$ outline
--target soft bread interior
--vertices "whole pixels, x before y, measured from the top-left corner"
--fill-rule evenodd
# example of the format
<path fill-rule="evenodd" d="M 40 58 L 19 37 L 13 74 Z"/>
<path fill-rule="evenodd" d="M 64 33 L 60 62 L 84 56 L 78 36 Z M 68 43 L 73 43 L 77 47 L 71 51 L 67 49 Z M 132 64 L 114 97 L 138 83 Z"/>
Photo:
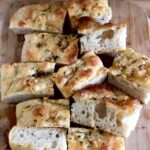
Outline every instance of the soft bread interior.
<path fill-rule="evenodd" d="M 29 128 L 16 126 L 12 128 L 9 134 L 9 143 L 12 150 L 19 150 L 32 149 L 41 150 L 48 149 L 59 150 L 57 149 L 65 150 L 67 149 L 66 140 L 66 134 L 65 130 L 57 128 Z"/>

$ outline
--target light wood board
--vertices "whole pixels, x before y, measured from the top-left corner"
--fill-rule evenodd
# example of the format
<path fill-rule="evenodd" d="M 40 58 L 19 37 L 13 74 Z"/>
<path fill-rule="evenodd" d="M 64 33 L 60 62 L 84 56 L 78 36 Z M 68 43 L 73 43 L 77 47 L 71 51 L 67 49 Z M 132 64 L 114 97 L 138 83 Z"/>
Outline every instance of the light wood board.
<path fill-rule="evenodd" d="M 120 23 L 127 23 L 128 27 L 128 34 L 127 43 L 128 47 L 134 48 L 136 50 L 150 57 L 150 18 L 149 20 L 150 14 L 150 0 L 110 0 L 110 4 L 112 8 L 113 12 L 113 17 L 112 22 L 117 24 Z M 27 4 L 32 3 L 37 3 L 38 1 L 42 2 L 45 0 L 0 0 L 0 64 L 8 62 L 16 62 L 20 61 L 20 57 L 22 45 L 22 41 L 21 38 L 17 39 L 17 36 L 13 32 L 9 30 L 9 21 L 12 14 L 20 7 Z M 142 110 L 141 115 L 136 128 L 131 134 L 129 138 L 126 141 L 126 150 L 150 150 L 150 103 L 144 106 Z M 13 105 L 9 105 L 0 103 L 0 150 L 8 149 L 7 140 L 7 134 L 10 128 L 14 122 L 14 115 L 15 111 Z"/>

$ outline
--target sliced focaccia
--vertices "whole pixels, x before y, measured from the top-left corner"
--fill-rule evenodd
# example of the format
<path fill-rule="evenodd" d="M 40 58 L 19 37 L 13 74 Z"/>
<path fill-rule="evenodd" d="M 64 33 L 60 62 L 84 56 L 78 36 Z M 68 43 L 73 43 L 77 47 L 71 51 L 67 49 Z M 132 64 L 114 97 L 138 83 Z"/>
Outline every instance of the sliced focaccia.
<path fill-rule="evenodd" d="M 10 21 L 10 30 L 11 28 L 14 32 L 24 34 L 33 31 L 42 31 L 58 33 L 62 33 L 63 31 L 64 19 L 65 21 L 66 12 L 65 8 L 56 5 L 44 4 L 35 4 L 31 5 L 25 6 L 19 9 L 12 17 Z"/>
<path fill-rule="evenodd" d="M 21 60 L 24 62 L 37 62 L 46 61 L 55 62 L 58 64 L 63 64 L 67 65 L 73 63 L 77 60 L 78 52 L 78 44 L 77 46 L 78 41 L 76 37 L 75 36 L 67 35 L 54 34 L 42 33 L 33 33 L 35 34 L 31 34 L 25 35 L 25 42 L 23 46 L 22 55 Z"/>
<path fill-rule="evenodd" d="M 126 137 L 128 137 L 130 133 L 135 127 L 139 117 L 142 106 L 139 101 L 130 97 L 123 93 L 119 90 L 107 83 L 102 83 L 102 84 L 89 87 L 88 87 L 77 92 L 73 95 L 73 97 L 75 101 L 72 105 L 71 108 L 71 121 L 75 123 L 92 127 L 97 127 L 108 132 Z"/>
<path fill-rule="evenodd" d="M 51 75 L 54 71 L 55 65 L 55 63 L 50 63 L 45 62 L 41 63 L 20 63 L 6 64 L 2 65 L 1 70 L 1 93 L 2 101 L 8 101 L 6 102 L 16 103 L 16 102 L 30 99 L 43 97 L 44 96 L 53 96 L 54 94 L 54 92 L 53 83 L 51 79 Z"/>
<path fill-rule="evenodd" d="M 119 52 L 117 57 L 115 58 L 112 66 L 110 69 L 108 80 L 109 82 L 123 91 L 133 97 L 140 100 L 143 103 L 148 103 L 150 99 L 150 58 L 147 58 L 149 57 L 143 55 L 136 52 L 132 49 L 126 49 L 125 51 L 121 51 Z"/>
<path fill-rule="evenodd" d="M 27 127 L 14 126 L 11 130 L 9 134 L 9 143 L 11 150 L 67 150 L 67 143 L 66 130 L 61 128 L 43 128 L 31 127 L 27 128 Z"/>
<path fill-rule="evenodd" d="M 102 24 L 108 23 L 111 20 L 112 16 L 112 11 L 110 7 L 108 5 L 108 0 L 81 0 L 68 0 L 67 3 L 68 12 L 70 17 L 72 28 L 74 29 L 78 27 L 79 21 L 80 18 L 85 16 L 89 16 L 95 19 Z"/>
<path fill-rule="evenodd" d="M 56 100 L 46 99 L 38 99 L 26 101 L 18 104 L 17 103 L 16 110 L 17 125 L 21 126 L 32 127 L 60 127 L 69 128 L 70 126 L 70 114 L 69 105 L 69 101 L 64 99 Z"/>
<path fill-rule="evenodd" d="M 80 38 L 81 49 L 81 53 L 85 53 L 89 51 L 93 51 L 96 53 L 114 53 L 122 49 L 126 49 L 126 42 L 127 32 L 127 28 L 126 24 L 115 25 L 111 25 L 111 24 L 101 26 L 99 23 L 90 21 L 91 22 L 86 21 L 86 19 L 82 22 L 84 22 L 79 29 L 78 33 L 87 34 Z M 86 22 L 87 25 L 83 26 Z"/>
<path fill-rule="evenodd" d="M 125 143 L 123 138 L 118 136 L 113 135 L 109 133 L 99 130 L 94 129 L 76 128 L 70 128 L 68 132 L 68 137 L 67 135 L 68 143 L 68 150 L 102 150 L 107 150 L 105 149 L 114 150 L 125 150 Z"/>
<path fill-rule="evenodd" d="M 106 78 L 107 74 L 107 68 L 103 67 L 103 64 L 99 57 L 92 52 L 88 52 L 90 53 L 85 54 L 81 59 L 77 60 L 77 62 L 71 65 L 67 66 L 65 66 L 59 69 L 58 72 L 54 73 L 53 75 L 53 79 L 56 84 L 58 88 L 61 92 L 65 98 L 67 98 L 71 96 L 74 92 L 83 88 L 87 86 L 92 84 L 101 83 Z"/>

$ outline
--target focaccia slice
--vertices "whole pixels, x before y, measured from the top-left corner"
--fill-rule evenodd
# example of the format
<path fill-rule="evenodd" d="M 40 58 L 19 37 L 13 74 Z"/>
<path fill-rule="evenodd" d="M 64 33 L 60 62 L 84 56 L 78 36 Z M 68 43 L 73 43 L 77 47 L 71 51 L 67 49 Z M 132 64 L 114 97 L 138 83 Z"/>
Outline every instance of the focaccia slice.
<path fill-rule="evenodd" d="M 10 21 L 10 29 L 12 29 L 15 33 L 24 34 L 28 33 L 32 31 L 43 31 L 57 33 L 63 33 L 63 27 L 66 14 L 66 9 L 61 6 L 46 4 L 35 4 L 31 5 L 25 6 L 19 9 L 12 17 Z"/>
<path fill-rule="evenodd" d="M 72 28 L 75 29 L 78 27 L 79 23 L 79 19 L 82 17 L 89 16 L 95 19 L 102 24 L 108 23 L 111 20 L 112 16 L 112 11 L 110 7 L 108 5 L 108 0 L 77 0 L 68 0 L 67 3 L 68 12 L 71 22 Z"/>
<path fill-rule="evenodd" d="M 126 95 L 119 90 L 107 83 L 103 83 L 101 84 L 88 87 L 77 92 L 73 95 L 73 97 L 75 101 L 72 105 L 71 108 L 71 121 L 79 124 L 93 127 L 97 127 L 108 132 L 110 132 L 117 135 L 123 136 L 127 138 L 129 135 L 131 131 L 133 131 L 139 118 L 140 112 L 142 106 L 139 101 Z"/>
<path fill-rule="evenodd" d="M 31 100 L 19 103 L 16 107 L 16 111 L 17 125 L 21 126 L 30 127 L 58 127 L 69 128 L 70 126 L 70 115 L 69 104 L 69 100 L 64 99 L 56 100 L 48 99 L 44 98 L 46 99 L 39 99 Z"/>
<path fill-rule="evenodd" d="M 21 60 L 24 62 L 38 62 L 47 61 L 54 62 L 58 64 L 68 65 L 69 64 L 76 62 L 78 54 L 78 44 L 77 46 L 78 41 L 76 37 L 71 35 L 50 34 L 46 33 L 33 33 L 35 34 L 31 34 L 25 35 L 25 42 L 23 46 L 22 55 Z"/>
<path fill-rule="evenodd" d="M 140 54 L 136 52 L 132 49 L 126 49 L 125 51 L 121 51 L 119 52 L 117 57 L 115 58 L 113 62 L 112 67 L 110 67 L 109 75 L 108 79 L 109 83 L 110 83 L 117 87 L 126 93 L 135 98 L 140 100 L 141 102 L 146 104 L 149 102 L 150 98 L 150 58 L 147 57 L 147 56 Z"/>
<path fill-rule="evenodd" d="M 51 79 L 51 75 L 54 71 L 55 65 L 55 63 L 50 63 L 45 62 L 41 63 L 14 63 L 10 64 L 10 63 L 2 65 L 1 70 L 1 93 L 2 101 L 10 102 L 11 103 L 15 103 L 21 101 L 27 100 L 35 98 L 40 98 L 46 96 L 53 96 L 54 94 L 54 92 L 53 83 Z"/>
<path fill-rule="evenodd" d="M 56 84 L 58 88 L 61 92 L 65 98 L 69 98 L 74 92 L 83 88 L 89 85 L 90 85 L 103 82 L 107 75 L 107 68 L 103 67 L 103 64 L 99 57 L 92 52 L 90 52 L 88 53 L 81 57 L 83 58 L 77 60 L 77 62 L 71 65 L 60 68 L 57 72 L 53 74 L 53 79 Z"/>
<path fill-rule="evenodd" d="M 80 25 L 83 25 L 79 28 L 78 32 L 86 35 L 83 35 L 80 39 L 81 49 L 81 53 L 85 53 L 89 51 L 93 51 L 98 54 L 101 53 L 115 53 L 120 50 L 125 49 L 126 49 L 126 42 L 127 32 L 127 28 L 126 24 L 115 25 L 109 24 L 102 26 L 98 23 L 97 22 L 93 23 L 91 21 L 89 22 L 85 19 L 83 24 Z M 88 25 L 84 26 L 82 26 L 86 23 Z"/>
<path fill-rule="evenodd" d="M 67 138 L 68 140 L 68 150 L 102 150 L 108 149 L 111 150 L 125 150 L 125 143 L 123 138 L 118 136 L 113 135 L 109 133 L 100 130 L 94 129 L 76 128 L 70 128 L 69 131 Z"/>
<path fill-rule="evenodd" d="M 15 126 L 10 130 L 9 135 L 9 143 L 11 150 L 67 150 L 67 143 L 66 130 L 61 128 L 44 128 L 30 127 L 28 128 L 26 127 Z"/>

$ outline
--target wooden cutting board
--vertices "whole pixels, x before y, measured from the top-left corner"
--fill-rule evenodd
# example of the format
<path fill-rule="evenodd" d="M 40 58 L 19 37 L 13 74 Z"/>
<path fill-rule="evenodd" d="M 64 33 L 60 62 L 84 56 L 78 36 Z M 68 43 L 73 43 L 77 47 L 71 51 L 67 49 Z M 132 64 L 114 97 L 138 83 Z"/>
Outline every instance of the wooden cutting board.
<path fill-rule="evenodd" d="M 150 57 L 150 19 L 149 21 L 150 13 L 150 0 L 110 0 L 110 4 L 112 8 L 113 12 L 113 17 L 112 22 L 117 24 L 120 23 L 127 23 L 128 27 L 128 34 L 127 43 L 128 47 L 134 48 L 136 50 Z M 20 7 L 27 4 L 40 2 L 47 1 L 45 0 L 0 0 L 0 64 L 8 62 L 18 62 L 20 59 L 21 50 L 22 46 L 22 37 L 18 37 L 8 28 L 11 15 Z M 126 141 L 126 150 L 150 150 L 150 103 L 144 106 L 142 110 L 141 115 L 136 128 L 131 134 L 129 138 Z M 8 105 L 0 102 L 0 150 L 4 150 L 8 149 L 7 138 L 7 133 L 9 132 L 9 128 L 15 123 L 15 110 L 13 105 Z M 55 0 L 56 3 L 59 0 Z M 46 0 L 49 1 L 51 0 Z"/>

